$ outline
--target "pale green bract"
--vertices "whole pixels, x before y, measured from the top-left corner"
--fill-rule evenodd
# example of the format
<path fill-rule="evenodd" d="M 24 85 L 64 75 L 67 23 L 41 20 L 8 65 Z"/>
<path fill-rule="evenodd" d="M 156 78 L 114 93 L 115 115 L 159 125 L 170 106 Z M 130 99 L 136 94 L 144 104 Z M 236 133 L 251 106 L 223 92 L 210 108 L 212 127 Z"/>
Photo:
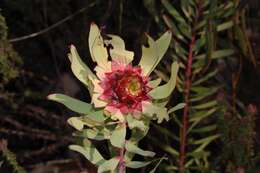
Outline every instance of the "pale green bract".
<path fill-rule="evenodd" d="M 90 27 L 88 42 L 89 49 L 92 60 L 97 64 L 94 74 L 90 69 L 81 59 L 76 49 L 73 45 L 70 48 L 70 52 L 68 56 L 71 63 L 71 68 L 73 73 L 88 89 L 92 98 L 92 103 L 87 103 L 62 94 L 50 94 L 47 99 L 58 102 L 80 115 L 74 116 L 68 119 L 68 123 L 77 130 L 76 136 L 82 139 L 82 143 L 78 145 L 71 145 L 69 149 L 79 152 L 84 156 L 92 163 L 98 167 L 98 173 L 110 171 L 113 172 L 123 165 L 119 165 L 125 162 L 125 166 L 131 168 L 139 168 L 148 165 L 152 161 L 139 162 L 141 161 L 132 161 L 133 156 L 136 154 L 147 157 L 153 157 L 156 153 L 144 150 L 138 147 L 138 143 L 147 133 L 149 129 L 150 120 L 157 120 L 158 123 L 169 119 L 169 113 L 173 112 L 176 108 L 168 110 L 165 106 L 168 101 L 168 99 L 175 87 L 179 67 L 178 63 L 174 62 L 171 69 L 171 75 L 169 81 L 160 86 L 162 79 L 159 77 L 156 79 L 149 81 L 147 85 L 152 89 L 148 94 L 151 100 L 141 102 L 142 109 L 141 116 L 137 116 L 133 114 L 129 113 L 125 115 L 121 112 L 117 110 L 114 114 L 107 112 L 106 108 L 107 102 L 99 99 L 102 89 L 99 85 L 101 79 L 103 79 L 106 72 L 111 72 L 112 61 L 127 66 L 133 62 L 134 52 L 125 49 L 125 44 L 123 39 L 116 35 L 108 34 L 106 39 L 102 38 L 100 31 L 97 25 L 92 23 Z M 169 47 L 172 35 L 168 30 L 159 39 L 155 40 L 147 35 L 149 47 L 142 46 L 142 56 L 138 66 L 142 68 L 142 75 L 148 77 L 157 66 Z M 108 146 L 111 151 L 111 156 L 109 160 L 104 159 L 101 153 L 96 149 L 91 140 L 99 141 L 104 140 L 109 141 Z M 126 135 L 127 129 L 132 130 L 130 139 L 126 141 Z M 120 155 L 116 151 L 120 150 Z M 109 48 L 111 44 L 112 48 Z"/>

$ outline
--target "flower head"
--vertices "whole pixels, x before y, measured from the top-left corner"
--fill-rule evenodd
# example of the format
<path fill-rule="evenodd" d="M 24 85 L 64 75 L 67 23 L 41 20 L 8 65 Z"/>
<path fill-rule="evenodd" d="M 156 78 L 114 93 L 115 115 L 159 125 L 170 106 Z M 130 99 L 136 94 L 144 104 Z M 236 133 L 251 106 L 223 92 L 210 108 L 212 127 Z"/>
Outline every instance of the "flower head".
<path fill-rule="evenodd" d="M 111 70 L 105 71 L 100 72 L 102 77 L 98 81 L 94 82 L 94 90 L 97 90 L 98 97 L 93 97 L 93 103 L 99 108 L 99 100 L 107 103 L 105 106 L 105 110 L 110 113 L 114 114 L 119 112 L 125 115 L 131 114 L 137 118 L 140 117 L 142 110 L 142 102 L 144 101 L 151 102 L 152 98 L 148 94 L 152 89 L 148 84 L 149 78 L 142 73 L 142 69 L 139 67 L 134 67 L 130 64 L 125 64 L 115 61 L 110 62 L 112 63 L 108 63 L 108 66 L 111 65 Z M 102 67 L 98 67 L 95 69 L 99 69 Z"/>
<path fill-rule="evenodd" d="M 171 32 L 166 32 L 156 41 L 147 35 L 149 47 L 142 46 L 142 56 L 138 65 L 134 66 L 132 64 L 134 53 L 125 49 L 125 45 L 123 39 L 116 35 L 107 35 L 111 38 L 105 41 L 101 35 L 98 26 L 92 23 L 91 26 L 89 36 L 89 47 L 92 60 L 97 63 L 94 73 L 83 63 L 78 54 L 75 47 L 71 45 L 71 53 L 68 55 L 71 62 L 71 67 L 73 72 L 78 79 L 87 86 L 91 95 L 94 109 L 104 109 L 104 113 L 111 116 L 111 118 L 115 120 L 124 121 L 127 115 L 132 115 L 135 119 L 140 119 L 142 115 L 157 119 L 159 123 L 164 119 L 168 120 L 168 114 L 165 106 L 169 97 L 175 86 L 177 77 L 178 65 L 176 62 L 172 64 L 171 76 L 169 80 L 166 84 L 159 86 L 161 79 L 159 78 L 152 81 L 149 76 L 153 71 L 164 55 L 170 43 L 171 37 Z M 55 95 L 51 95 L 50 99 L 61 102 L 66 105 L 66 101 L 58 99 Z M 85 109 L 81 110 L 77 106 L 76 110 L 83 113 Z M 68 105 L 72 108 L 74 106 Z"/>

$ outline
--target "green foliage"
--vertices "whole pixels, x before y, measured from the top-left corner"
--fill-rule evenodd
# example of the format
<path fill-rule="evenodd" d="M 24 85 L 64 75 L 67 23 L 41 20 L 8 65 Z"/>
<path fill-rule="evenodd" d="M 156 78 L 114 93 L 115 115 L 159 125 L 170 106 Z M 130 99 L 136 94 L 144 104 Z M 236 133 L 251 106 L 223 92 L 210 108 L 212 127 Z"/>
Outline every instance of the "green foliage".
<path fill-rule="evenodd" d="M 8 29 L 6 25 L 5 19 L 0 13 L 0 88 L 2 88 L 4 84 L 6 84 L 12 79 L 18 76 L 18 72 L 19 72 L 18 66 L 21 65 L 22 62 L 20 58 L 13 48 L 12 47 L 7 38 L 8 32 L 7 34 L 7 29 Z"/>
<path fill-rule="evenodd" d="M 1 166 L 1 165 L 7 163 L 11 166 L 12 166 L 13 170 L 14 173 L 27 173 L 25 169 L 19 165 L 19 163 L 17 162 L 15 153 L 11 152 L 7 147 L 7 142 L 3 140 L 1 141 L 0 142 L 0 152 L 1 152 L 4 159 L 4 161 L 1 161 L 0 168 Z"/>
<path fill-rule="evenodd" d="M 255 130 L 255 126 L 256 112 L 250 110 L 255 109 L 251 104 L 247 110 L 243 110 L 243 115 L 238 115 L 231 112 L 227 112 L 219 118 L 218 127 L 222 135 L 221 139 L 224 145 L 222 149 L 223 151 L 221 156 L 221 161 L 229 164 L 226 167 L 226 172 L 228 173 L 235 172 L 238 167 L 245 168 L 243 169 L 248 170 L 253 165 L 252 158 L 254 155 L 254 148 Z"/>
<path fill-rule="evenodd" d="M 184 166 L 185 172 L 195 171 L 196 172 L 207 172 L 211 171 L 210 158 L 211 154 L 207 147 L 221 135 L 217 131 L 217 124 L 213 121 L 222 114 L 222 108 L 220 102 L 216 100 L 216 94 L 221 86 L 213 83 L 218 73 L 216 64 L 219 60 L 234 55 L 234 50 L 229 46 L 223 45 L 216 39 L 225 31 L 232 28 L 234 24 L 231 17 L 234 13 L 236 6 L 235 2 L 210 1 L 206 0 L 196 1 L 191 1 L 181 0 L 177 2 L 172 2 L 168 0 L 161 0 L 162 14 L 162 19 L 168 28 L 172 31 L 174 40 L 171 45 L 171 52 L 170 56 L 181 63 L 178 83 L 177 88 L 183 97 L 183 101 L 185 105 L 183 115 L 179 115 L 180 111 L 177 111 L 179 106 L 174 107 L 169 110 L 173 124 L 178 125 L 180 132 L 180 136 L 175 136 L 172 131 L 159 127 L 156 128 L 165 135 L 165 141 L 171 141 L 167 144 L 162 144 L 154 139 L 155 143 L 165 151 L 172 155 L 170 165 L 164 169 L 171 173 L 174 170 L 181 169 L 180 161 L 184 159 Z M 174 146 L 170 145 L 172 142 L 180 144 Z M 184 144 L 185 151 L 180 151 Z M 182 143 L 184 137 L 186 142 Z M 145 4 L 149 3 L 144 0 Z"/>

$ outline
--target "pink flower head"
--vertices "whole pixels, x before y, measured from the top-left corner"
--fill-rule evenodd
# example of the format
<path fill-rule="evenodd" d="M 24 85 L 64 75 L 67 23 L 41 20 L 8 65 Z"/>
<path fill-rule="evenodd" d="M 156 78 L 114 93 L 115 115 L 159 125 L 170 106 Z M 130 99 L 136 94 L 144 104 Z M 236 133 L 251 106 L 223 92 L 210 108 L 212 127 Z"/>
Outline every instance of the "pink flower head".
<path fill-rule="evenodd" d="M 142 111 L 142 101 L 151 101 L 151 97 L 147 94 L 152 89 L 148 85 L 149 78 L 143 75 L 141 67 L 134 67 L 130 64 L 126 65 L 112 60 L 111 71 L 107 72 L 104 72 L 103 77 L 98 84 L 99 84 L 102 89 L 99 97 L 98 98 L 103 101 L 108 102 L 105 109 L 109 112 L 115 113 L 119 110 L 123 115 L 132 114 L 138 118 Z M 95 86 L 98 87 L 100 86 Z"/>

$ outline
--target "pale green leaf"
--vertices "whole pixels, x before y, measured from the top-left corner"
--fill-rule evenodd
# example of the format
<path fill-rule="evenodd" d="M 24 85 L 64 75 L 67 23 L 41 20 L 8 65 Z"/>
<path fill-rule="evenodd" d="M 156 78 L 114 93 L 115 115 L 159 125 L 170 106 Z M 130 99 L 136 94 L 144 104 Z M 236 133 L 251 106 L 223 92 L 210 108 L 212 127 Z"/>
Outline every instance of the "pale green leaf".
<path fill-rule="evenodd" d="M 111 143 L 114 147 L 123 148 L 125 144 L 126 130 L 126 125 L 124 124 L 118 124 L 117 126 L 112 133 L 110 140 Z"/>
<path fill-rule="evenodd" d="M 112 39 L 105 40 L 105 42 L 107 45 L 107 47 L 110 43 L 113 47 L 114 48 L 124 49 L 123 50 L 125 49 L 125 44 L 123 39 L 117 35 L 110 34 L 106 35 Z"/>
<path fill-rule="evenodd" d="M 80 117 L 71 117 L 67 120 L 68 124 L 69 124 L 76 129 L 80 131 L 83 129 L 85 124 Z"/>
<path fill-rule="evenodd" d="M 118 159 L 120 158 L 113 158 L 109 160 L 106 160 L 105 162 L 98 166 L 98 173 L 101 173 L 109 171 L 114 172 L 118 165 L 120 160 Z"/>
<path fill-rule="evenodd" d="M 95 147 L 93 146 L 89 140 L 85 139 L 83 142 L 83 147 L 78 145 L 70 145 L 69 148 L 74 151 L 76 151 L 80 153 L 88 159 L 91 163 L 95 165 L 99 165 L 105 162 L 105 160 Z"/>
<path fill-rule="evenodd" d="M 102 140 L 109 139 L 111 135 L 109 130 L 105 128 L 99 129 L 101 130 L 97 129 L 93 129 L 89 128 L 90 129 L 84 129 L 82 132 L 82 136 L 90 139 L 98 140 Z"/>
<path fill-rule="evenodd" d="M 160 107 L 150 103 L 143 102 L 143 113 L 149 117 L 154 118 L 156 118 L 158 123 L 160 123 L 165 119 L 167 121 L 169 120 L 169 116 L 167 112 L 167 109 L 164 107 Z"/>
<path fill-rule="evenodd" d="M 100 31 L 97 25 L 93 23 L 91 23 L 89 35 L 89 46 L 90 54 L 92 58 L 92 60 L 98 64 L 100 66 L 105 66 L 107 64 L 108 56 L 107 50 L 105 46 L 104 45 L 103 39 L 100 33 Z"/>
<path fill-rule="evenodd" d="M 142 46 L 142 56 L 140 61 L 139 64 L 143 70 L 144 75 L 150 76 L 148 75 L 153 71 L 160 61 L 167 50 L 169 46 L 171 38 L 171 33 L 170 31 L 166 31 L 158 40 L 154 41 L 149 35 L 147 35 L 149 47 Z"/>
<path fill-rule="evenodd" d="M 87 114 L 91 113 L 92 109 L 93 109 L 92 105 L 82 101 L 78 100 L 66 95 L 62 94 L 52 94 L 48 96 L 48 99 L 54 101 L 58 102 L 64 105 L 68 108 L 75 112 L 83 114 Z"/>
<path fill-rule="evenodd" d="M 131 51 L 123 50 L 124 49 L 112 48 L 114 49 L 110 49 L 110 55 L 113 61 L 120 62 L 118 63 L 124 64 L 128 64 L 132 62 L 134 55 L 135 54 Z"/>
<path fill-rule="evenodd" d="M 126 167 L 134 169 L 136 169 L 147 166 L 148 165 L 152 162 L 150 161 L 146 162 L 140 161 L 131 161 L 127 163 L 126 162 Z"/>
<path fill-rule="evenodd" d="M 95 74 L 90 70 L 88 66 L 82 61 L 76 49 L 72 44 L 70 48 L 71 53 L 69 54 L 68 55 L 69 59 L 71 63 L 71 67 L 72 71 L 77 78 L 84 84 L 89 87 L 90 92 L 92 92 L 91 89 L 92 91 L 90 84 L 91 86 L 91 82 L 88 78 L 88 76 L 90 76 L 94 79 L 96 78 Z"/>
<path fill-rule="evenodd" d="M 130 129 L 137 128 L 143 131 L 147 128 L 146 127 L 143 121 L 141 120 L 139 120 L 132 117 L 134 116 L 130 115 L 127 115 L 126 119 L 128 124 L 128 126 Z"/>
<path fill-rule="evenodd" d="M 130 152 L 144 156 L 151 157 L 152 157 L 156 154 L 155 153 L 150 151 L 146 151 L 142 149 L 141 149 L 132 142 L 131 141 L 127 141 L 125 144 L 125 149 L 129 152 Z"/>
<path fill-rule="evenodd" d="M 149 92 L 149 95 L 154 99 L 162 99 L 167 98 L 171 94 L 175 87 L 177 78 L 177 74 L 178 72 L 179 66 L 177 62 L 175 62 L 172 64 L 171 71 L 171 76 L 169 81 L 165 84 L 156 88 L 155 88 Z"/>
<path fill-rule="evenodd" d="M 186 104 L 184 103 L 180 103 L 170 109 L 168 110 L 168 114 L 169 114 L 176 111 L 184 108 Z"/>
<path fill-rule="evenodd" d="M 148 82 L 148 84 L 151 88 L 155 88 L 161 83 L 162 79 L 160 78 L 158 78 L 154 80 Z"/>

